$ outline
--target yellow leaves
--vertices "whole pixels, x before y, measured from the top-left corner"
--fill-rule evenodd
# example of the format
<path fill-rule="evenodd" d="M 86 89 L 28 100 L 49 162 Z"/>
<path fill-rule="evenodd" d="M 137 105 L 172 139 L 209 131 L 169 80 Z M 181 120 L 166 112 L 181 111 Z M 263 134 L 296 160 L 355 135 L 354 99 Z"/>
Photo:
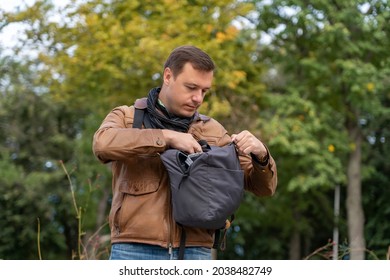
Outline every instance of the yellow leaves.
<path fill-rule="evenodd" d="M 236 71 L 233 71 L 229 81 L 227 85 L 228 85 L 229 88 L 234 89 L 238 86 L 239 83 L 246 80 L 246 72 L 244 71 L 234 70 Z"/>
<path fill-rule="evenodd" d="M 245 79 L 246 77 L 246 72 L 244 71 L 233 71 L 233 75 L 239 80 L 241 81 Z"/>
<path fill-rule="evenodd" d="M 172 5 L 176 3 L 178 1 L 174 0 L 164 0 L 164 3 L 167 5 Z"/>
<path fill-rule="evenodd" d="M 236 27 L 231 25 L 224 30 L 224 32 L 220 31 L 216 33 L 216 39 L 218 43 L 222 43 L 226 41 L 230 41 L 235 39 L 237 36 L 239 32 L 239 31 Z"/>
<path fill-rule="evenodd" d="M 154 38 L 148 37 L 144 37 L 146 38 L 142 38 L 139 42 L 139 48 L 140 50 L 144 50 L 145 53 L 149 53 L 153 52 L 153 51 L 158 49 L 159 47 L 160 42 Z M 144 59 L 146 59 L 145 57 Z"/>
<path fill-rule="evenodd" d="M 370 82 L 366 84 L 366 88 L 368 92 L 373 92 L 375 88 L 375 84 L 371 82 Z"/>
<path fill-rule="evenodd" d="M 205 27 L 206 32 L 209 34 L 211 34 L 213 32 L 214 28 L 214 26 L 210 24 L 207 24 Z"/>
<path fill-rule="evenodd" d="M 86 16 L 85 21 L 88 26 L 93 26 L 97 25 L 101 23 L 97 14 L 88 14 L 90 15 Z"/>
<path fill-rule="evenodd" d="M 109 31 L 111 38 L 116 38 L 124 35 L 123 29 L 119 24 L 116 24 L 112 25 Z"/>
<path fill-rule="evenodd" d="M 224 42 L 226 40 L 226 36 L 225 33 L 221 32 L 217 32 L 216 37 L 217 41 L 220 43 Z"/>
<path fill-rule="evenodd" d="M 237 35 L 239 32 L 239 30 L 234 26 L 229 26 L 226 30 L 227 37 L 230 39 L 234 39 Z"/>
<path fill-rule="evenodd" d="M 335 146 L 333 144 L 329 144 L 331 145 L 328 145 L 328 150 L 330 153 L 334 153 L 335 151 Z"/>
<path fill-rule="evenodd" d="M 229 116 L 231 114 L 232 108 L 231 104 L 226 100 L 221 100 L 216 96 L 210 96 L 209 100 L 208 101 L 203 103 L 201 108 L 200 109 L 200 113 L 206 114 L 212 117 L 216 118 Z"/>

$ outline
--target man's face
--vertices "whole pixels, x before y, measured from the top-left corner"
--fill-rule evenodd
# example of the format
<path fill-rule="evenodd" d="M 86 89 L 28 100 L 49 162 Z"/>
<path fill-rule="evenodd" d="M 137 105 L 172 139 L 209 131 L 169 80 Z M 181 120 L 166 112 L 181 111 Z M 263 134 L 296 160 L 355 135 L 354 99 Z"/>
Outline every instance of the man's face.
<path fill-rule="evenodd" d="M 206 93 L 212 87 L 213 71 L 207 72 L 195 70 L 190 63 L 186 63 L 183 68 L 182 72 L 174 78 L 172 71 L 168 67 L 164 71 L 164 81 L 160 96 L 161 100 L 168 110 L 171 113 L 181 117 L 191 117 L 202 103 Z"/>

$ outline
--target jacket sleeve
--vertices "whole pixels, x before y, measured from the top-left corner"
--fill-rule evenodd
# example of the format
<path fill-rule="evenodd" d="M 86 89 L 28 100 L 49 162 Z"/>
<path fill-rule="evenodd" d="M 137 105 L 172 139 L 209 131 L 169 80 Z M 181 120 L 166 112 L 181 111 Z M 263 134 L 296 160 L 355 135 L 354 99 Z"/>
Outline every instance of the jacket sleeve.
<path fill-rule="evenodd" d="M 268 157 L 269 155 L 268 163 L 265 165 L 261 165 L 257 159 L 253 158 L 256 156 L 240 156 L 240 160 L 242 168 L 245 173 L 245 189 L 251 192 L 257 196 L 271 196 L 275 193 L 277 185 L 277 169 L 275 161 L 269 151 L 267 146 Z"/>
<path fill-rule="evenodd" d="M 137 155 L 145 155 L 156 154 L 162 152 L 166 149 L 166 142 L 160 129 L 144 129 L 132 128 L 134 117 L 134 107 L 121 106 L 114 109 L 106 116 L 98 130 L 94 134 L 92 147 L 94 155 L 103 163 L 107 163 L 111 161 L 122 160 Z"/>

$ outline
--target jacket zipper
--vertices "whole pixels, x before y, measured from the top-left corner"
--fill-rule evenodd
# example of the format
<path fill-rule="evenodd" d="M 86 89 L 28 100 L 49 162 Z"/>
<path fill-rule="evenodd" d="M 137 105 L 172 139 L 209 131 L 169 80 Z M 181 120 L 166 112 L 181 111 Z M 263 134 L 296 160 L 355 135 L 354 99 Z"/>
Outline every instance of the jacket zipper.
<path fill-rule="evenodd" d="M 173 250 L 171 241 L 168 246 L 168 253 L 171 258 L 172 256 Z"/>
<path fill-rule="evenodd" d="M 168 210 L 168 244 L 168 253 L 171 258 L 172 258 L 173 248 L 173 226 L 171 216 L 172 218 L 171 211 L 172 210 Z M 170 204 L 170 200 L 169 198 L 169 202 Z M 168 205 L 170 205 L 169 203 Z"/>

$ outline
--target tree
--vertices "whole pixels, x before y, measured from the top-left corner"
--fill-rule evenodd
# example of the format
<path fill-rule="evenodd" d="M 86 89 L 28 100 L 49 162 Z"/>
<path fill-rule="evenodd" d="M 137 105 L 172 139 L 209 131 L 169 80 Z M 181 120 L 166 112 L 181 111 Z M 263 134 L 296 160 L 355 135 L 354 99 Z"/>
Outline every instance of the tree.
<path fill-rule="evenodd" d="M 198 1 L 110 1 L 96 0 L 81 3 L 74 1 L 60 11 L 48 1 L 37 1 L 31 6 L 16 12 L 5 14 L 5 21 L 8 25 L 14 22 L 28 22 L 28 28 L 15 54 L 20 55 L 23 50 L 33 51 L 34 56 L 23 58 L 34 62 L 35 68 L 26 68 L 26 76 L 34 74 L 33 82 L 40 86 L 39 92 L 11 91 L 6 99 L 34 95 L 38 102 L 48 102 L 44 110 L 40 107 L 39 114 L 55 115 L 47 129 L 53 126 L 63 129 L 68 133 L 65 137 L 53 128 L 59 147 L 46 139 L 38 139 L 29 145 L 24 146 L 25 160 L 35 162 L 29 156 L 29 150 L 35 145 L 43 146 L 46 151 L 52 150 L 53 154 L 41 154 L 43 164 L 50 159 L 56 174 L 63 174 L 57 183 L 64 187 L 56 198 L 66 196 L 66 203 L 57 203 L 54 208 L 56 215 L 52 223 L 63 231 L 56 240 L 66 253 L 55 254 L 57 258 L 86 258 L 77 248 L 80 235 L 75 224 L 78 207 L 73 207 L 71 194 L 75 194 L 78 204 L 89 207 L 82 212 L 83 240 L 84 244 L 104 225 L 110 200 L 108 192 L 111 184 L 110 171 L 93 157 L 91 146 L 92 137 L 103 117 L 114 106 L 133 103 L 136 98 L 146 95 L 151 87 L 159 86 L 164 58 L 177 45 L 194 44 L 206 50 L 217 63 L 216 83 L 203 109 L 210 115 L 222 117 L 224 122 L 234 119 L 236 123 L 245 124 L 232 109 L 233 105 L 250 104 L 249 92 L 253 96 L 259 95 L 264 88 L 258 81 L 259 62 L 253 63 L 253 54 L 256 50 L 255 40 L 242 27 L 241 20 L 253 8 L 250 4 L 228 0 Z M 30 170 L 7 158 L 28 176 Z M 13 113 L 8 105 L 4 112 L 8 117 Z M 71 149 L 61 153 L 62 145 Z M 53 187 L 53 182 L 47 182 L 45 188 Z M 61 20 L 52 20 L 54 12 Z M 259 111 L 254 101 L 253 112 Z M 69 184 L 73 185 L 73 192 L 69 192 Z M 14 120 L 18 125 L 22 120 L 18 118 Z M 237 97 L 230 97 L 235 92 L 239 93 Z M 20 139 L 15 139 L 15 143 L 19 144 Z M 104 235 L 109 230 L 105 226 Z M 27 102 L 24 106 L 35 104 Z M 60 163 L 64 165 L 65 175 Z"/>
<path fill-rule="evenodd" d="M 36 62 L 32 61 L 15 61 L 9 57 L 2 57 L 1 62 L 1 69 L 0 86 L 2 94 L 0 96 L 0 141 L 1 145 L 0 156 L 1 174 L 0 183 L 2 187 L 1 204 L 2 209 L 1 214 L 2 240 L 0 248 L 0 254 L 2 259 L 18 259 L 22 256 L 26 259 L 35 259 L 39 257 L 38 246 L 42 246 L 44 252 L 43 257 L 58 258 L 64 248 L 61 239 L 61 231 L 68 229 L 72 232 L 76 225 L 69 212 L 66 201 L 70 198 L 70 192 L 65 180 L 65 175 L 56 168 L 58 158 L 68 161 L 72 156 L 72 145 L 76 132 L 73 126 L 75 121 L 72 115 L 60 104 L 52 103 L 49 97 L 44 93 L 44 89 L 38 82 L 35 70 Z M 64 236 L 64 240 L 71 242 L 71 236 Z M 39 233 L 41 237 L 41 243 L 36 242 Z M 65 223 L 57 221 L 60 215 Z M 38 225 L 45 230 L 40 234 Z"/>
<path fill-rule="evenodd" d="M 341 167 L 346 166 L 345 170 L 341 169 L 348 179 L 344 182 L 342 176 L 337 175 L 336 178 L 328 177 L 328 187 L 338 183 L 347 185 L 347 201 L 348 239 L 351 259 L 364 259 L 366 247 L 364 235 L 364 215 L 362 201 L 362 164 L 364 156 L 362 152 L 364 147 L 371 148 L 366 140 L 372 124 L 389 111 L 384 105 L 387 87 L 385 81 L 389 66 L 388 52 L 389 48 L 389 28 L 387 24 L 390 14 L 386 3 L 382 1 L 346 1 L 342 2 L 330 1 L 280 1 L 276 0 L 269 4 L 262 1 L 254 1 L 257 6 L 258 13 L 255 21 L 259 29 L 268 33 L 272 38 L 272 42 L 264 53 L 278 68 L 285 82 L 275 89 L 285 98 L 292 94 L 313 104 L 322 126 L 321 141 L 334 153 L 338 153 L 328 164 L 330 173 L 339 174 Z"/>

